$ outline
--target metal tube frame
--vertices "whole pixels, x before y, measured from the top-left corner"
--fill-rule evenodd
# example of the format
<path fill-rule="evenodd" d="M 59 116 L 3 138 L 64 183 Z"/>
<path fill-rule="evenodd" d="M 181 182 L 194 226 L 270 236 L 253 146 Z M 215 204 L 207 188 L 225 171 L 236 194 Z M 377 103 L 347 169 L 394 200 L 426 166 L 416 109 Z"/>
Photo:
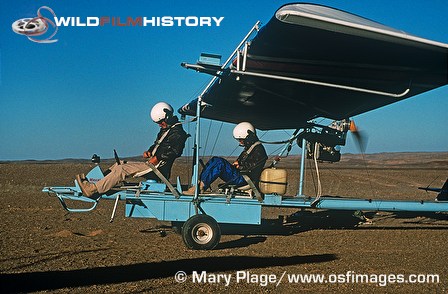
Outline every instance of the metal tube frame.
<path fill-rule="evenodd" d="M 303 189 L 304 189 L 305 172 L 305 168 L 306 152 L 306 144 L 308 142 L 304 139 L 302 139 L 302 151 L 301 155 L 300 172 L 299 185 L 299 189 L 297 195 L 298 196 L 304 197 Z"/>
<path fill-rule="evenodd" d="M 218 78 L 218 76 L 214 76 L 202 92 L 198 97 L 196 109 L 196 113 L 197 121 L 196 119 L 195 146 L 195 165 L 193 177 L 193 185 L 197 185 L 196 186 L 194 197 L 194 201 L 197 201 L 199 194 L 198 182 L 199 178 L 199 157 L 200 135 L 200 114 L 202 103 L 202 97 L 209 89 Z M 252 28 L 232 53 L 221 67 L 221 69 L 216 74 L 220 74 L 225 67 L 229 64 L 233 57 L 252 34 L 256 30 L 258 31 L 261 22 L 258 20 Z"/>
<path fill-rule="evenodd" d="M 165 197 L 170 194 L 155 192 L 143 192 L 140 186 L 135 190 L 122 191 L 108 196 L 104 195 L 100 198 L 115 199 L 115 204 L 111 219 L 112 222 L 116 208 L 119 199 L 126 199 L 126 216 L 135 217 L 155 217 L 160 220 L 175 221 L 186 220 L 194 213 L 205 210 L 219 222 L 261 224 L 261 206 L 349 210 L 398 211 L 436 211 L 448 212 L 448 202 L 420 201 L 383 200 L 361 199 L 348 199 L 328 197 L 322 197 L 316 203 L 316 198 L 307 197 L 303 194 L 305 174 L 306 146 L 307 141 L 302 138 L 302 155 L 300 167 L 300 182 L 297 197 L 283 199 L 281 195 L 271 194 L 265 194 L 263 200 L 234 198 L 230 200 L 225 197 L 205 197 L 201 200 L 203 208 L 199 206 L 199 189 L 196 189 L 193 198 L 172 192 L 172 197 Z M 196 127 L 195 150 L 196 157 L 193 178 L 193 184 L 198 184 L 199 172 L 200 120 L 200 112 L 203 105 L 202 97 L 206 93 L 229 63 L 235 54 L 239 54 L 240 46 L 245 45 L 243 56 L 237 56 L 237 68 L 245 70 L 248 45 L 247 40 L 255 30 L 258 30 L 260 22 L 258 21 L 249 32 L 218 71 L 198 97 L 196 109 L 197 118 Z M 99 199 L 94 200 L 80 195 L 80 192 L 77 187 L 45 187 L 43 191 L 57 196 L 64 209 L 73 212 L 85 212 L 93 210 L 98 203 Z M 365 92 L 394 97 L 402 97 L 408 93 L 409 89 L 400 94 L 395 94 L 319 82 L 272 75 L 235 70 L 231 70 L 232 73 L 244 75 L 244 74 L 269 78 L 280 79 L 357 91 Z M 66 206 L 65 199 L 91 203 L 91 207 L 83 209 L 73 209 Z M 165 210 L 165 202 L 167 206 L 171 203 L 177 204 Z M 194 206 L 193 211 L 184 208 Z M 241 219 L 242 216 L 246 217 L 242 223 Z"/>
<path fill-rule="evenodd" d="M 391 93 L 361 88 L 349 86 L 330 83 L 316 81 L 296 78 L 289 77 L 277 75 L 267 74 L 255 72 L 245 71 L 231 70 L 232 73 L 242 75 L 246 75 L 259 77 L 290 81 L 300 83 L 311 84 L 321 86 L 336 88 L 354 91 L 367 93 L 397 98 L 403 97 L 410 92 L 410 88 L 408 88 L 401 93 L 395 94 L 397 93 Z"/>

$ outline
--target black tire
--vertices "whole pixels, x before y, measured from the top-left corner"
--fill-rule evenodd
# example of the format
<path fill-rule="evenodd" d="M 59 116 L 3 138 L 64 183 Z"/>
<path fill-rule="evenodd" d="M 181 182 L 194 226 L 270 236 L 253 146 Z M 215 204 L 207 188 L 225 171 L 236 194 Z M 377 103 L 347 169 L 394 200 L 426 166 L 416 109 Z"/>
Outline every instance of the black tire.
<path fill-rule="evenodd" d="M 183 240 L 185 244 L 189 249 L 202 250 L 210 250 L 216 247 L 220 240 L 221 234 L 220 228 L 218 224 L 215 219 L 207 215 L 203 214 L 198 214 L 189 218 L 184 224 L 182 228 L 182 234 Z"/>

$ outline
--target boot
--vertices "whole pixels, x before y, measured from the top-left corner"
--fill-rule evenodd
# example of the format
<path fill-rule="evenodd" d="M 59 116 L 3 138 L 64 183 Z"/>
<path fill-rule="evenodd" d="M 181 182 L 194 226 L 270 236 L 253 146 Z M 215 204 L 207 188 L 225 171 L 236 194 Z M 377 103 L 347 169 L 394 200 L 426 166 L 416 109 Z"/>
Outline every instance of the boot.
<path fill-rule="evenodd" d="M 183 191 L 184 196 L 185 195 L 194 195 L 196 190 L 196 186 L 193 186 L 188 189 L 189 190 Z M 203 194 L 204 192 L 204 184 L 201 180 L 199 183 L 199 194 Z"/>
<path fill-rule="evenodd" d="M 98 193 L 96 186 L 92 183 L 90 183 L 87 179 L 83 178 L 83 175 L 81 174 L 76 176 L 76 180 L 84 196 L 88 197 L 89 198 L 97 199 L 99 197 L 91 197 Z"/>

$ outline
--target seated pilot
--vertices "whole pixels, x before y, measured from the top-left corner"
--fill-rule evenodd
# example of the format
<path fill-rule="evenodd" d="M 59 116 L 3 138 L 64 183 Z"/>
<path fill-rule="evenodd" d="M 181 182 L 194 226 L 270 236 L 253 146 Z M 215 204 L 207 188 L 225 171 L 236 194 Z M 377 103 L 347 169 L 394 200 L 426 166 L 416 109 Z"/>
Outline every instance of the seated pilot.
<path fill-rule="evenodd" d="M 202 193 L 207 190 L 214 181 L 219 178 L 226 182 L 226 184 L 241 186 L 247 185 L 247 183 L 243 177 L 242 172 L 247 173 L 248 177 L 257 185 L 264 166 L 268 158 L 264 147 L 261 143 L 256 135 L 256 131 L 252 124 L 246 122 L 242 122 L 235 127 L 233 131 L 233 136 L 240 144 L 244 149 L 236 161 L 232 164 L 220 157 L 212 157 L 207 163 L 201 173 L 199 183 L 199 193 Z M 186 195 L 195 195 L 196 186 L 192 186 L 191 188 L 183 192 Z"/>
<path fill-rule="evenodd" d="M 111 166 L 107 172 L 105 177 L 95 183 L 89 182 L 83 174 L 75 176 L 84 196 L 97 199 L 100 194 L 104 194 L 116 185 L 122 181 L 128 176 L 132 176 L 143 171 L 150 169 L 148 162 L 156 166 L 157 168 L 165 178 L 169 179 L 172 166 L 176 158 L 180 157 L 185 146 L 185 142 L 188 137 L 178 120 L 177 116 L 173 115 L 173 108 L 168 104 L 164 102 L 158 102 L 152 109 L 150 115 L 153 121 L 160 126 L 160 130 L 154 143 L 148 150 L 143 153 L 143 157 L 148 160 L 145 162 L 128 162 Z M 152 171 L 144 176 L 148 179 L 158 180 L 159 178 Z"/>

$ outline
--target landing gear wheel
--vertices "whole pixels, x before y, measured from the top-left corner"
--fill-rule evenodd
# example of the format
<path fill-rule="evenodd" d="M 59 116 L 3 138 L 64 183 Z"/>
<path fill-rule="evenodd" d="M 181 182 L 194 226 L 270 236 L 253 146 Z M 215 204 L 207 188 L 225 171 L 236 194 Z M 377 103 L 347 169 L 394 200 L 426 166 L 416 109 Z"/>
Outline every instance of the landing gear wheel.
<path fill-rule="evenodd" d="M 213 249 L 218 244 L 220 240 L 221 234 L 220 228 L 216 220 L 209 216 L 204 214 L 198 214 L 189 218 L 184 224 L 182 228 L 182 234 L 183 240 L 186 246 L 191 249 L 200 250 L 206 250 Z"/>

